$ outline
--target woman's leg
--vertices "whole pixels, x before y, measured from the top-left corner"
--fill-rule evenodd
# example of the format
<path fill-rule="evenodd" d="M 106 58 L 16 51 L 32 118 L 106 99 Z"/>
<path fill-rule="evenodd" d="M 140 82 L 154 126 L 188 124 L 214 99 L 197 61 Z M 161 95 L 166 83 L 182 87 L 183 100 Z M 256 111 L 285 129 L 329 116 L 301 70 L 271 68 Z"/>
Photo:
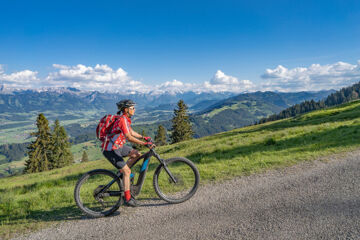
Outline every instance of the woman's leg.
<path fill-rule="evenodd" d="M 130 190 L 130 179 L 131 169 L 126 165 L 121 169 L 123 173 L 123 174 L 124 190 L 126 191 Z"/>
<path fill-rule="evenodd" d="M 134 164 L 139 158 L 141 155 L 136 149 L 132 149 L 129 155 L 128 156 L 129 158 L 127 162 L 126 163 L 129 168 L 131 168 Z"/>

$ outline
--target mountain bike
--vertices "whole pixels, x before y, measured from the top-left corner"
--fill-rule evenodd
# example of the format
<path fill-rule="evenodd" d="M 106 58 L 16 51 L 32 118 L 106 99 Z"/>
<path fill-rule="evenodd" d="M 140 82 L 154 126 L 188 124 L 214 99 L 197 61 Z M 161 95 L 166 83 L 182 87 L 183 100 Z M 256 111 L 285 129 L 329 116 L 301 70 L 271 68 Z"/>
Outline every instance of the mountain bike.
<path fill-rule="evenodd" d="M 153 177 L 153 184 L 155 191 L 159 197 L 169 203 L 181 203 L 191 198 L 197 190 L 199 184 L 200 178 L 198 170 L 193 162 L 186 158 L 178 157 L 167 159 L 162 159 L 156 152 L 154 148 L 152 148 L 133 163 L 132 167 L 142 159 L 144 159 L 140 169 L 139 176 L 135 185 L 135 174 L 131 173 L 130 180 L 130 192 L 133 197 L 139 195 L 143 186 L 148 169 L 151 157 L 153 156 L 160 162 L 155 171 Z M 86 214 L 93 217 L 101 217 L 110 215 L 116 211 L 123 204 L 124 190 L 121 171 L 115 172 L 104 169 L 97 169 L 88 172 L 81 176 L 76 185 L 74 191 L 74 196 L 77 206 Z"/>

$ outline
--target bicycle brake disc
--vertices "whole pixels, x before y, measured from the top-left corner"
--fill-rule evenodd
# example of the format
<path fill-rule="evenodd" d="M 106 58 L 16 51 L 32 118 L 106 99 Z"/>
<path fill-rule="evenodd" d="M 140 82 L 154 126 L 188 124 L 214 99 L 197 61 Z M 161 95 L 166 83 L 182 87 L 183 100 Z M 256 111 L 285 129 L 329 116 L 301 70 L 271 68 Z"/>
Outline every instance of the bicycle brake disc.
<path fill-rule="evenodd" d="M 102 189 L 104 186 L 105 185 L 100 185 L 94 190 L 93 194 L 94 198 L 97 198 L 99 193 Z"/>

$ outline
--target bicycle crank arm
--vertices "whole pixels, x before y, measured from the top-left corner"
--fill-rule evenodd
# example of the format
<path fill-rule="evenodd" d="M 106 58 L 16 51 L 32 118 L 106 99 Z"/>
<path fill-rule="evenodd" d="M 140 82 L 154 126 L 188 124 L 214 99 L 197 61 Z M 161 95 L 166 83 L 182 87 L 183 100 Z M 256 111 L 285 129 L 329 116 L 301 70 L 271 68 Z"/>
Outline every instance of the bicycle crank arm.
<path fill-rule="evenodd" d="M 110 197 L 115 196 L 121 196 L 122 194 L 122 192 L 120 191 L 108 191 L 102 194 L 103 197 L 107 197 L 112 196 Z"/>

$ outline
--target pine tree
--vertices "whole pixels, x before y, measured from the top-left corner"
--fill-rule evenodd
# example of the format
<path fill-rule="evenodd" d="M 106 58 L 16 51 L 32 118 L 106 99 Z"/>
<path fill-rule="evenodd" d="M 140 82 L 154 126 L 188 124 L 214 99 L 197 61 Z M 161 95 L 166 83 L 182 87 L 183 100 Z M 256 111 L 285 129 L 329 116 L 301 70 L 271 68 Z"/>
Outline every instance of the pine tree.
<path fill-rule="evenodd" d="M 52 143 L 51 147 L 52 153 L 51 165 L 51 169 L 56 168 L 60 168 L 69 165 L 74 162 L 73 161 L 73 156 L 70 150 L 70 143 L 69 143 L 67 134 L 63 126 L 60 126 L 59 120 L 56 120 L 54 126 L 52 136 Z"/>
<path fill-rule="evenodd" d="M 51 167 L 50 168 L 52 169 L 61 167 L 61 165 L 59 161 L 59 157 L 61 154 L 62 150 L 60 144 L 61 140 L 59 135 L 60 129 L 60 124 L 58 119 L 56 119 L 54 125 L 52 133 L 52 142 L 51 146 L 52 154 L 51 164 L 50 162 Z"/>
<path fill-rule="evenodd" d="M 69 138 L 64 127 L 62 125 L 60 128 L 60 137 L 61 135 L 63 142 L 62 140 L 63 146 L 63 153 L 62 158 L 65 165 L 63 166 L 67 166 L 72 164 L 73 162 L 74 164 L 74 158 L 72 153 L 71 152 L 71 145 L 69 141 Z"/>
<path fill-rule="evenodd" d="M 192 139 L 194 134 L 194 133 L 191 126 L 187 112 L 187 107 L 183 100 L 180 100 L 177 105 L 179 109 L 174 109 L 174 116 L 172 120 L 172 129 L 171 142 L 174 143 L 180 142 L 185 140 Z"/>
<path fill-rule="evenodd" d="M 351 99 L 354 100 L 358 99 L 359 97 L 359 95 L 354 89 L 351 94 Z"/>
<path fill-rule="evenodd" d="M 158 128 L 157 135 L 156 133 L 155 140 L 155 144 L 159 146 L 166 145 L 167 141 L 166 143 L 166 131 L 164 127 L 165 126 L 159 125 Z"/>
<path fill-rule="evenodd" d="M 88 156 L 86 152 L 87 151 L 83 151 L 83 153 L 82 157 L 81 162 L 88 162 L 89 161 Z"/>
<path fill-rule="evenodd" d="M 52 156 L 50 147 L 51 145 L 51 134 L 49 125 L 48 121 L 42 113 L 38 115 L 37 121 L 37 125 L 38 131 L 30 134 L 36 137 L 35 141 L 32 142 L 28 147 L 28 155 L 29 157 L 25 164 L 24 172 L 27 173 L 39 172 L 49 170 L 51 160 Z"/>

